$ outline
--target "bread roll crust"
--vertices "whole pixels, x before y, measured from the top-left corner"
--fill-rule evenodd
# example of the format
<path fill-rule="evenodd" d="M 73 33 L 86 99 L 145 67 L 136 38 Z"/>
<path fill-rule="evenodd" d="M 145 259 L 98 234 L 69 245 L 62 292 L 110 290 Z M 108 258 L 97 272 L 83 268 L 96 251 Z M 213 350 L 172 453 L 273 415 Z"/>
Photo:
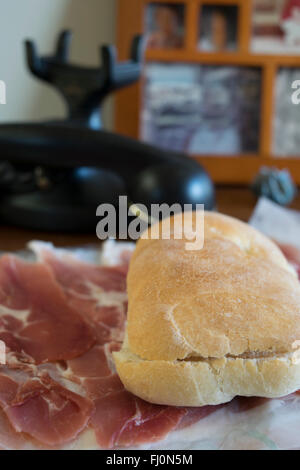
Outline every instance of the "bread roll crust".
<path fill-rule="evenodd" d="M 254 359 L 228 358 L 193 361 L 147 361 L 133 356 L 129 351 L 124 350 L 114 354 L 115 361 L 120 378 L 127 390 L 147 401 L 163 405 L 178 406 L 192 406 L 217 405 L 231 401 L 236 396 L 255 396 L 271 398 L 275 398 L 287 395 L 298 390 L 300 386 L 300 361 L 294 361 L 292 355 Z"/>
<path fill-rule="evenodd" d="M 205 213 L 204 248 L 199 251 L 186 251 L 185 240 L 161 240 L 141 239 L 138 243 L 130 265 L 128 280 L 129 303 L 127 333 L 128 339 L 121 352 L 114 355 L 118 372 L 123 383 L 130 391 L 151 402 L 181 406 L 196 406 L 221 403 L 231 400 L 235 395 L 272 397 L 284 395 L 300 388 L 300 366 L 290 359 L 300 344 L 300 285 L 295 274 L 276 245 L 253 228 L 232 218 L 215 213 Z M 176 226 L 176 216 L 171 222 Z"/>

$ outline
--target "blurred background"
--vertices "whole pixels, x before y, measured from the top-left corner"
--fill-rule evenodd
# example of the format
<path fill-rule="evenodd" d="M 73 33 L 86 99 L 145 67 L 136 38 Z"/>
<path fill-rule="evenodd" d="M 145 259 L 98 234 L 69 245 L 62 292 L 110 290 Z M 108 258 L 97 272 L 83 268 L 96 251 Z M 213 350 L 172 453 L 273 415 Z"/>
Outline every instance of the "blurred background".
<path fill-rule="evenodd" d="M 116 202 L 116 196 L 127 193 L 131 202 L 142 202 L 148 205 L 154 202 L 203 202 L 209 210 L 218 209 L 247 220 L 259 196 L 264 196 L 279 204 L 300 208 L 297 187 L 300 183 L 300 0 L 84 0 L 0 0 L 0 83 L 6 87 L 6 104 L 0 104 L 0 222 L 2 226 L 61 233 L 66 232 L 93 231 L 95 226 L 95 207 L 102 202 Z M 78 219 L 77 224 L 63 221 Z"/>
<path fill-rule="evenodd" d="M 74 33 L 70 55 L 70 61 L 89 66 L 100 66 L 99 46 L 104 43 L 114 43 L 116 35 L 117 5 L 116 0 L 17 0 L 0 0 L 0 79 L 5 81 L 7 89 L 7 105 L 0 108 L 0 122 L 14 121 L 27 121 L 63 117 L 67 114 L 64 103 L 56 91 L 35 79 L 29 74 L 26 64 L 24 50 L 24 39 L 31 38 L 35 40 L 43 54 L 52 53 L 57 36 L 63 29 L 72 29 Z M 111 128 L 113 123 L 113 107 L 111 102 L 105 104 L 104 120 L 107 127 Z"/>

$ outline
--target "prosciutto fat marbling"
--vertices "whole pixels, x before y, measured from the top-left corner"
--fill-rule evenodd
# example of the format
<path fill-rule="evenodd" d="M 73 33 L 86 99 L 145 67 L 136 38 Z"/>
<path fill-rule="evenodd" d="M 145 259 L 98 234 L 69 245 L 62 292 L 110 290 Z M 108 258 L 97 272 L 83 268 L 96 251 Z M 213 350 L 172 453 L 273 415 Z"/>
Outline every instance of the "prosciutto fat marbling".
<path fill-rule="evenodd" d="M 82 262 L 71 255 L 45 244 L 34 243 L 30 246 L 36 253 L 38 262 L 28 263 L 14 256 L 3 256 L 0 260 L 0 339 L 6 343 L 6 364 L 0 367 L 0 449 L 48 448 L 64 448 L 81 438 L 86 432 L 93 433 L 98 448 L 137 446 L 161 440 L 172 431 L 189 426 L 215 411 L 220 407 L 180 408 L 154 405 L 143 401 L 126 391 L 115 372 L 111 352 L 120 348 L 123 338 L 127 307 L 126 280 L 128 257 L 124 257 L 124 263 L 115 267 L 105 267 Z M 235 411 L 247 409 L 262 404 L 261 400 L 236 399 Z M 298 257 L 292 256 L 294 265 L 298 263 Z"/>

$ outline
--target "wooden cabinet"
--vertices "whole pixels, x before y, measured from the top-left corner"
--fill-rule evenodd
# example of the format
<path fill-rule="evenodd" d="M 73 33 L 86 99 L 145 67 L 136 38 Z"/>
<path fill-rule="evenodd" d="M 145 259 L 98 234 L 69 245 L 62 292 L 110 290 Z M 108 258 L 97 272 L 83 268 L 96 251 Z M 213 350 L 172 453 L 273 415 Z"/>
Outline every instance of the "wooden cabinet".
<path fill-rule="evenodd" d="M 297 106 L 290 118 L 293 125 L 293 137 L 282 127 L 280 135 L 281 143 L 290 138 L 295 140 L 292 152 L 283 150 L 288 146 L 277 145 L 279 151 L 275 152 L 276 101 L 282 92 L 276 89 L 278 78 L 281 71 L 294 70 L 293 79 L 297 78 L 297 69 L 300 77 L 300 48 L 294 47 L 284 49 L 283 42 L 284 29 L 282 21 L 286 14 L 286 0 L 272 0 L 271 3 L 266 0 L 244 0 L 172 0 L 168 1 L 154 0 L 119 0 L 118 6 L 117 44 L 121 58 L 126 60 L 132 36 L 137 33 L 148 33 L 144 30 L 150 26 L 147 20 L 147 9 L 168 6 L 179 12 L 177 21 L 178 37 L 163 46 L 163 35 L 159 35 L 157 31 L 148 31 L 152 38 L 146 51 L 145 70 L 144 76 L 139 84 L 118 93 L 116 100 L 115 125 L 116 131 L 135 138 L 143 138 L 143 113 L 147 112 L 147 105 L 145 96 L 147 84 L 147 67 L 164 65 L 191 67 L 213 74 L 214 71 L 227 70 L 229 74 L 236 70 L 243 76 L 244 70 L 255 70 L 259 77 L 255 83 L 259 85 L 259 93 L 254 93 L 255 101 L 259 95 L 259 106 L 254 107 L 248 117 L 242 105 L 232 118 L 238 128 L 228 131 L 220 148 L 213 144 L 207 144 L 202 151 L 197 152 L 197 144 L 192 145 L 192 153 L 188 148 L 179 148 L 188 152 L 208 169 L 215 182 L 240 184 L 249 183 L 262 165 L 275 166 L 279 168 L 288 168 L 296 181 L 300 184 L 300 147 L 297 155 L 297 129 L 299 125 L 299 143 L 300 141 L 300 105 L 292 103 L 293 88 L 287 77 L 288 88 L 284 90 L 287 106 Z M 273 51 L 268 40 L 258 41 L 253 47 L 254 15 L 257 22 L 256 29 L 259 34 L 274 34 Z M 224 104 L 224 117 L 228 116 L 237 106 L 237 94 Z M 210 15 L 211 35 L 208 42 L 203 39 L 203 30 L 207 25 L 205 14 Z M 205 117 L 196 119 L 190 116 L 182 118 L 180 122 L 205 121 Z M 208 139 L 207 132 L 202 130 L 197 141 Z M 159 144 L 165 140 L 158 134 L 153 142 Z M 247 144 L 245 138 L 253 132 L 253 140 Z M 197 132 L 197 124 L 193 126 L 189 124 L 193 132 Z M 232 28 L 231 32 L 226 31 L 226 24 L 230 24 Z M 200 97 L 199 111 L 204 107 Z M 149 111 L 148 120 L 154 119 Z M 273 8 L 275 3 L 278 7 L 278 12 Z M 267 23 L 264 28 L 264 15 Z M 226 148 L 222 154 L 222 145 Z M 161 14 L 161 21 L 165 20 Z M 243 127 L 241 123 L 245 117 Z M 215 140 L 219 140 L 218 133 Z M 219 150 L 214 153 L 214 148 Z M 272 11 L 268 12 L 268 6 Z"/>

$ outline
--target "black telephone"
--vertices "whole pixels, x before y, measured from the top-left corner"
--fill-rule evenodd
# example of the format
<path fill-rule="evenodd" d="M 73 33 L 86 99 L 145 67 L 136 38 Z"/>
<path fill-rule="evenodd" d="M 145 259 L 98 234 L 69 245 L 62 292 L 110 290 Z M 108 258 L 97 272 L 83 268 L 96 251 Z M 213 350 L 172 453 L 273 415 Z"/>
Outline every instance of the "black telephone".
<path fill-rule="evenodd" d="M 95 230 L 97 205 L 105 202 L 118 206 L 118 195 L 128 195 L 131 202 L 144 204 L 148 207 L 153 203 L 205 204 L 207 211 L 215 207 L 215 195 L 213 183 L 204 169 L 193 160 L 182 154 L 163 150 L 101 129 L 100 106 L 106 96 L 111 92 L 135 82 L 140 76 L 142 68 L 143 45 L 141 36 L 133 39 L 129 62 L 117 63 L 115 49 L 111 46 L 102 46 L 102 68 L 85 68 L 68 64 L 71 32 L 65 30 L 59 37 L 55 54 L 50 57 L 39 57 L 34 42 L 26 41 L 27 62 L 32 73 L 39 78 L 54 85 L 65 99 L 68 110 L 68 119 L 40 123 L 6 124 L 0 126 L 0 218 L 3 222 L 38 230 L 78 232 Z"/>

